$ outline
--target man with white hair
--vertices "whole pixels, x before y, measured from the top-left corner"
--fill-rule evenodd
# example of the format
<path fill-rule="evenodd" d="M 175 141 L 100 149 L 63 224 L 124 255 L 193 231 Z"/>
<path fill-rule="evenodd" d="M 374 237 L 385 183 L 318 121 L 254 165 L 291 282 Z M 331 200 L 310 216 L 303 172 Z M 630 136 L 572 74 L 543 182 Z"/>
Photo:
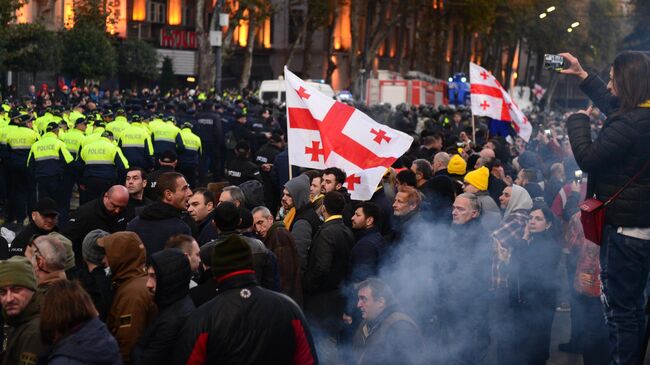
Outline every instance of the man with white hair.
<path fill-rule="evenodd" d="M 44 235 L 36 238 L 28 244 L 25 250 L 25 256 L 31 263 L 34 269 L 36 276 L 39 296 L 44 295 L 47 291 L 52 283 L 59 280 L 66 280 L 65 265 L 67 257 L 67 253 L 64 245 L 58 238 L 48 235 Z"/>
<path fill-rule="evenodd" d="M 450 158 L 449 154 L 445 152 L 439 152 L 434 155 L 432 164 L 433 176 L 445 175 L 449 175 L 447 169 L 448 163 L 449 165 Z"/>

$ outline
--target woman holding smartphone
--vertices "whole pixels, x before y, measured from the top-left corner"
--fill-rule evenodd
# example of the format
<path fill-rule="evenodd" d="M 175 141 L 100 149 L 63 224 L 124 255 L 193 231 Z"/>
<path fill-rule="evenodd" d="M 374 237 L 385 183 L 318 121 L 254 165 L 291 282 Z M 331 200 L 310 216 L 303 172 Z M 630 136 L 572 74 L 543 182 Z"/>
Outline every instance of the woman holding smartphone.
<path fill-rule="evenodd" d="M 650 157 L 650 58 L 642 52 L 628 51 L 617 55 L 610 70 L 610 80 L 606 85 L 597 75 L 587 73 L 581 66 L 577 58 L 567 53 L 560 54 L 569 66 L 560 73 L 577 76 L 582 80 L 580 87 L 607 117 L 602 129 L 594 141 L 591 137 L 589 116 L 591 107 L 570 116 L 567 122 L 568 134 L 576 161 L 582 170 L 589 175 L 587 198 L 594 197 L 604 203 L 638 174 L 638 178 L 623 190 L 621 194 L 606 207 L 604 232 L 600 250 L 602 291 L 602 299 L 609 331 L 610 353 L 610 365 L 637 364 L 644 346 L 645 324 L 644 308 L 645 300 L 644 292 L 650 270 L 650 168 L 644 169 Z"/>

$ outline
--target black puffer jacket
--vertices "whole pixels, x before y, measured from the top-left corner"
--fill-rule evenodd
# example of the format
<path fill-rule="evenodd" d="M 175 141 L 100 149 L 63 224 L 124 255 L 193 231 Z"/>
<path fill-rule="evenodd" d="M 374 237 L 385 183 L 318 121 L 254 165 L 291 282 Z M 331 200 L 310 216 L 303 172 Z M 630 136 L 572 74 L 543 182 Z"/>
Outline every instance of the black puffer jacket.
<path fill-rule="evenodd" d="M 608 93 L 604 82 L 596 76 L 591 75 L 579 86 L 593 100 L 596 106 L 609 116 L 596 140 L 592 141 L 589 120 L 585 114 L 574 114 L 567 121 L 568 134 L 576 160 L 581 169 L 589 174 L 589 185 L 588 196 L 595 194 L 599 200 L 605 201 L 619 190 L 639 171 L 650 157 L 650 108 L 638 108 L 622 115 L 615 115 L 615 97 Z M 613 202 L 606 208 L 606 223 L 616 226 L 629 227 L 650 227 L 650 167 Z"/>
<path fill-rule="evenodd" d="M 232 276 L 219 283 L 216 297 L 211 301 L 198 308 L 188 319 L 180 334 L 172 364 L 186 364 L 191 357 L 193 364 L 286 364 L 318 364 L 316 353 L 309 328 L 299 307 L 287 296 L 267 290 L 258 286 L 253 275 L 249 273 L 240 273 Z"/>
<path fill-rule="evenodd" d="M 181 219 L 182 212 L 170 205 L 162 202 L 155 202 L 145 208 L 140 215 L 132 220 L 127 226 L 126 230 L 134 232 L 138 235 L 144 244 L 148 258 L 149 259 L 152 254 L 162 250 L 166 242 L 172 235 L 179 234 L 183 234 L 192 235 L 190 227 Z"/>
<path fill-rule="evenodd" d="M 156 289 L 154 300 L 158 307 L 159 313 L 140 339 L 132 352 L 131 358 L 132 364 L 160 364 L 168 362 L 172 354 L 173 347 L 178 337 L 179 332 L 186 320 L 195 308 L 193 303 L 189 296 L 189 282 L 192 276 L 188 258 L 178 249 L 167 249 L 156 253 L 151 256 L 151 263 L 156 273 Z"/>

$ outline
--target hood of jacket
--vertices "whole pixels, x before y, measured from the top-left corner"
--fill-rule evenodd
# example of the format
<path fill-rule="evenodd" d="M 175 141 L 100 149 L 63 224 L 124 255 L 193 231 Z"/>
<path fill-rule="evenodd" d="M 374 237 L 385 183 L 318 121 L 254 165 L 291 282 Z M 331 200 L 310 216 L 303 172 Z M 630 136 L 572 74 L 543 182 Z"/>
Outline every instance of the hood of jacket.
<path fill-rule="evenodd" d="M 297 211 L 310 204 L 309 194 L 310 192 L 310 184 L 309 177 L 303 174 L 296 177 L 288 181 L 285 185 L 285 187 L 288 191 L 294 201 L 294 205 Z"/>
<path fill-rule="evenodd" d="M 52 360 L 60 357 L 64 357 L 83 364 L 110 365 L 118 363 L 120 358 L 117 343 L 104 324 L 99 318 L 95 317 L 85 323 L 75 332 L 62 339 L 53 347 L 48 359 L 48 363 L 58 362 Z"/>
<path fill-rule="evenodd" d="M 112 281 L 117 284 L 138 277 L 145 276 L 146 251 L 144 245 L 138 235 L 132 232 L 128 232 L 124 231 L 111 234 L 111 235 L 101 238 L 105 249 L 107 261 L 112 273 Z"/>
<path fill-rule="evenodd" d="M 511 196 L 508 205 L 505 212 L 504 217 L 508 216 L 513 212 L 517 210 L 528 210 L 532 209 L 533 203 L 532 199 L 527 191 L 522 187 L 518 185 L 514 184 L 512 185 Z"/>
<path fill-rule="evenodd" d="M 151 262 L 156 274 L 156 287 L 154 300 L 160 309 L 168 306 L 187 296 L 189 292 L 189 285 L 192 275 L 189 260 L 181 250 L 177 249 L 167 249 L 154 253 L 151 257 Z"/>
<path fill-rule="evenodd" d="M 140 219 L 157 221 L 172 218 L 180 218 L 182 212 L 170 205 L 159 201 L 157 201 L 146 207 L 145 207 L 140 215 Z"/>

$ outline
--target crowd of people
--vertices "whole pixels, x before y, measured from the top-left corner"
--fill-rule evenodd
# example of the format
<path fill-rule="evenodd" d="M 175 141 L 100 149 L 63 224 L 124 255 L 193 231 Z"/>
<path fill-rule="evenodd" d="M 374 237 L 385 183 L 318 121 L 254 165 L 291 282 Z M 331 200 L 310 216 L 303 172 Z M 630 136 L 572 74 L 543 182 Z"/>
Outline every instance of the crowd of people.
<path fill-rule="evenodd" d="M 600 298 L 610 298 L 606 312 L 610 327 L 617 314 L 616 294 L 602 292 L 599 247 L 585 238 L 578 204 L 595 191 L 602 198 L 598 183 L 615 185 L 600 165 L 598 147 L 608 141 L 608 119 L 597 110 L 531 117 L 535 129 L 528 143 L 503 127 L 503 122 L 478 119 L 473 130 L 470 110 L 464 107 L 358 107 L 376 120 L 416 137 L 409 151 L 393 164 L 369 201 L 351 201 L 343 169 L 310 170 L 288 165 L 285 108 L 273 102 L 262 102 L 248 92 L 220 97 L 192 90 L 164 96 L 146 89 L 139 93 L 79 88 L 70 93 L 36 93 L 5 103 L 0 111 L 1 194 L 5 222 L 0 240 L 0 299 L 4 316 L 2 364 L 210 364 L 214 363 L 331 364 L 545 364 L 549 357 L 552 326 L 561 287 L 568 287 L 571 316 L 571 341 L 560 345 L 560 351 L 582 354 L 585 365 L 608 364 L 612 352 Z M 583 78 L 582 89 L 610 116 L 603 98 L 605 86 L 596 75 L 588 75 L 572 57 L 573 67 L 565 72 Z M 618 227 L 645 227 L 637 221 L 628 226 L 622 212 Z M 558 275 L 560 263 L 566 265 L 567 276 Z M 635 175 L 633 163 L 625 174 Z"/>

